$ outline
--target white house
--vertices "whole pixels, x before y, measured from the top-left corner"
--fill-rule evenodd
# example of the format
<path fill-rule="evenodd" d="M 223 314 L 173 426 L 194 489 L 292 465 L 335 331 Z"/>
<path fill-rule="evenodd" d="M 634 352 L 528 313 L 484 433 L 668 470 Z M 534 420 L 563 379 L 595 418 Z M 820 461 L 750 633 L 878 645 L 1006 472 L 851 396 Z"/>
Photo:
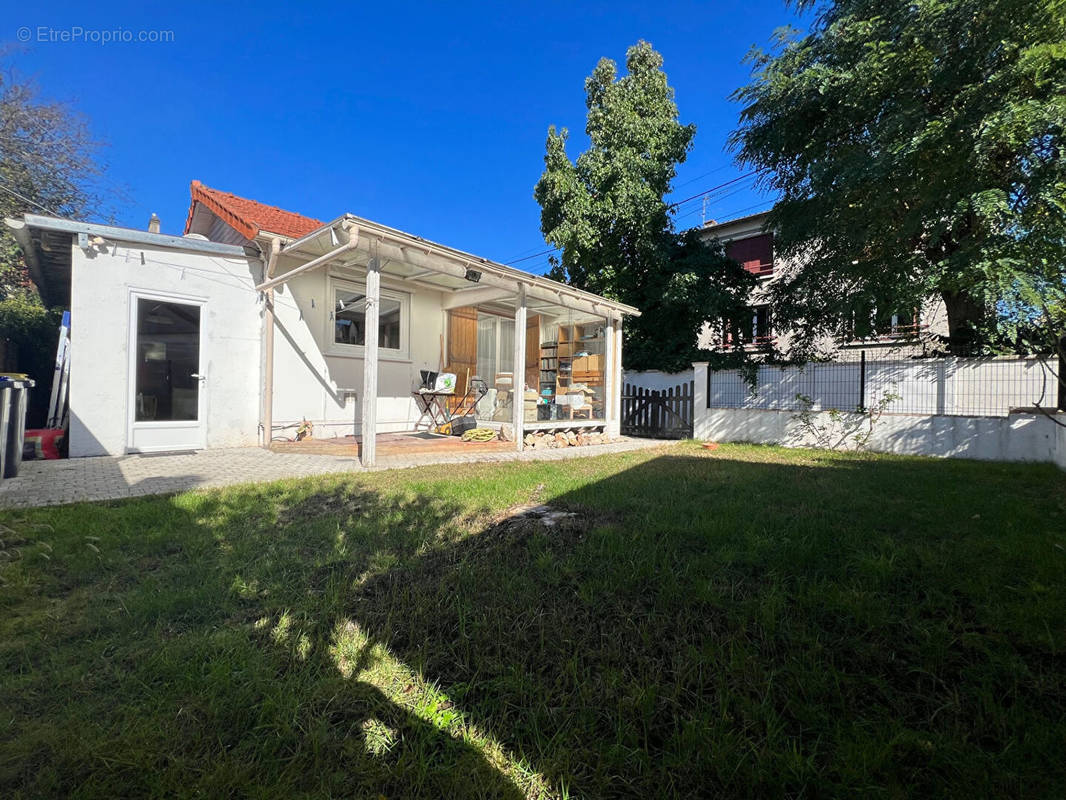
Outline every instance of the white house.
<path fill-rule="evenodd" d="M 417 392 L 424 371 L 455 373 L 457 399 L 475 384 L 485 388 L 475 408 L 479 423 L 508 428 L 520 449 L 525 432 L 537 429 L 592 427 L 617 436 L 620 411 L 621 320 L 636 309 L 349 214 L 326 223 L 194 183 L 184 237 L 29 214 L 8 221 L 25 254 L 30 272 L 46 303 L 71 309 L 70 412 L 69 450 L 71 457 L 256 445 L 291 436 L 303 419 L 313 423 L 316 438 L 336 434 L 361 436 L 363 463 L 375 463 L 375 433 L 413 430 L 422 418 Z"/>
<path fill-rule="evenodd" d="M 727 255 L 757 277 L 759 282 L 751 297 L 751 317 L 737 322 L 737 331 L 745 348 L 750 350 L 775 349 L 787 355 L 791 345 L 791 333 L 772 319 L 766 290 L 769 284 L 790 269 L 802 269 L 804 265 L 783 263 L 775 254 L 773 231 L 766 225 L 770 212 L 762 212 L 720 223 L 711 220 L 698 230 L 705 240 L 718 239 L 724 246 Z M 905 350 L 920 349 L 922 342 L 937 341 L 948 333 L 946 310 L 940 297 L 931 297 L 919 309 L 870 309 L 870 319 L 857 320 L 851 335 L 842 339 L 823 338 L 818 344 L 818 350 L 824 355 L 846 360 L 849 348 Z M 732 332 L 722 330 L 720 326 L 707 324 L 699 339 L 699 348 L 733 347 Z"/>

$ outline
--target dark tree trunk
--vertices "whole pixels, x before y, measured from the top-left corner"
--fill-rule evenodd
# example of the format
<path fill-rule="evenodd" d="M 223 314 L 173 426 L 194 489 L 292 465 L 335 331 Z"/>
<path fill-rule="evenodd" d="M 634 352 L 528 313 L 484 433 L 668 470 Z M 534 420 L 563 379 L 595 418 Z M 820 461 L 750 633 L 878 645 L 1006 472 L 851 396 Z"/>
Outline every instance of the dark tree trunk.
<path fill-rule="evenodd" d="M 987 316 L 987 310 L 984 304 L 964 291 L 943 291 L 942 296 L 946 308 L 949 333 L 949 347 L 954 352 L 962 352 L 980 343 L 980 329 Z"/>

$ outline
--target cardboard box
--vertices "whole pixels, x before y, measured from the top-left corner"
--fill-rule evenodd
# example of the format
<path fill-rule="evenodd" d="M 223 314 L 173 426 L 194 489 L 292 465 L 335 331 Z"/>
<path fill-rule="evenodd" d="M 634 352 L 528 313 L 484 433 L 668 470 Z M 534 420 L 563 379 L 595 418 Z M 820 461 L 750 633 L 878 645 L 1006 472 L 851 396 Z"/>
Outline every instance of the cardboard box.
<path fill-rule="evenodd" d="M 591 355 L 575 358 L 572 363 L 572 369 L 574 373 L 581 372 L 602 372 L 604 363 L 604 356 L 601 354 L 591 354 Z"/>

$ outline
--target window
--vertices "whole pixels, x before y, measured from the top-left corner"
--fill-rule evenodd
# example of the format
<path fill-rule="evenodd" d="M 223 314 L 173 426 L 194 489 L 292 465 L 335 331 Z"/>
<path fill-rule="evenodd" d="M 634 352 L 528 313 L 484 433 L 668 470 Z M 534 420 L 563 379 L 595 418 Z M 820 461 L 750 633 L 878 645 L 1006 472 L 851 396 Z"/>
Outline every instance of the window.
<path fill-rule="evenodd" d="M 495 384 L 496 375 L 513 372 L 514 344 L 514 320 L 489 314 L 479 314 L 478 320 L 477 363 L 477 374 L 491 386 Z"/>
<path fill-rule="evenodd" d="M 759 276 L 767 276 L 772 275 L 774 266 L 773 261 L 773 239 L 771 234 L 761 234 L 751 237 L 729 241 L 725 246 L 726 256 L 738 262 L 748 271 Z"/>
<path fill-rule="evenodd" d="M 750 316 L 736 322 L 726 322 L 723 338 L 723 343 L 728 346 L 732 346 L 738 342 L 746 346 L 766 346 L 771 344 L 774 339 L 771 311 L 769 305 L 760 305 L 750 308 Z"/>
<path fill-rule="evenodd" d="M 868 306 L 862 310 L 851 315 L 845 330 L 845 336 L 848 340 L 881 339 L 901 338 L 915 335 L 925 327 L 920 324 L 920 315 L 918 310 L 883 312 L 872 306 Z"/>
<path fill-rule="evenodd" d="M 342 351 L 348 348 L 362 348 L 365 344 L 366 322 L 366 303 L 365 286 L 336 282 L 332 286 L 333 304 L 330 316 L 334 349 Z M 378 346 L 383 355 L 391 355 L 395 357 L 407 357 L 408 295 L 383 289 L 380 292 L 378 330 Z"/>

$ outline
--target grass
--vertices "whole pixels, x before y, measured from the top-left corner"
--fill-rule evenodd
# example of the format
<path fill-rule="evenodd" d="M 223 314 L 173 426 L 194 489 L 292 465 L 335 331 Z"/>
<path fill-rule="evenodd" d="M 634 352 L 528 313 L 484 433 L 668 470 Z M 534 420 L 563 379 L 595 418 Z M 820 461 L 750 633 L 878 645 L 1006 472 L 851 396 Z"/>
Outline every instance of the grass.
<path fill-rule="evenodd" d="M 903 458 L 724 445 L 713 454 L 684 444 L 678 448 L 570 461 L 442 468 L 303 480 L 153 498 L 0 514 L 5 561 L 0 570 L 0 796 L 501 797 L 905 797 L 1066 797 L 1066 476 L 1051 467 Z M 555 529 L 507 520 L 509 507 L 545 502 L 577 513 Z"/>

